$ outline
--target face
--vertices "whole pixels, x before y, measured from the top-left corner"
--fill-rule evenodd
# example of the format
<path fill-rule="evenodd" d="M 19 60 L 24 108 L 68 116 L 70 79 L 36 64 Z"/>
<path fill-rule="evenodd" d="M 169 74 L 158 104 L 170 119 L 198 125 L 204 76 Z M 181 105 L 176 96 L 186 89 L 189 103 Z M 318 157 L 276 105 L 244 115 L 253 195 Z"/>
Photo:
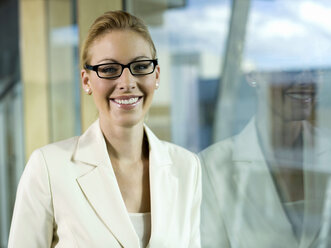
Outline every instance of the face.
<path fill-rule="evenodd" d="M 298 84 L 294 83 L 287 85 L 280 85 L 272 87 L 271 91 L 272 107 L 275 113 L 276 114 L 281 115 L 282 119 L 286 121 L 296 121 L 307 120 L 310 118 L 314 108 L 315 102 L 315 85 L 312 83 L 308 84 Z"/>
<path fill-rule="evenodd" d="M 98 77 L 95 71 L 81 70 L 83 90 L 90 90 L 99 113 L 99 117 L 101 122 L 105 121 L 110 124 L 130 127 L 143 122 L 145 115 L 150 107 L 155 89 L 158 87 L 160 71 L 159 65 L 152 74 L 140 76 L 133 76 L 130 72 L 128 68 L 124 69 L 120 77 L 113 79 L 103 79 Z M 140 35 L 132 31 L 124 30 L 112 31 L 105 34 L 100 37 L 93 42 L 89 50 L 90 60 L 90 65 L 95 65 L 105 63 L 116 63 L 127 64 L 133 61 L 152 59 L 151 49 L 149 43 Z"/>
<path fill-rule="evenodd" d="M 261 84 L 262 90 L 260 90 L 259 102 L 264 106 L 268 106 L 271 111 L 272 115 L 280 117 L 283 121 L 298 121 L 307 120 L 312 117 L 312 115 L 315 105 L 315 98 L 317 87 L 316 83 L 313 78 L 308 77 L 310 76 L 296 77 L 295 76 L 289 77 L 287 76 L 283 77 L 278 75 L 267 79 Z M 269 102 L 269 105 L 264 103 Z M 269 98 L 268 100 L 264 98 Z"/>

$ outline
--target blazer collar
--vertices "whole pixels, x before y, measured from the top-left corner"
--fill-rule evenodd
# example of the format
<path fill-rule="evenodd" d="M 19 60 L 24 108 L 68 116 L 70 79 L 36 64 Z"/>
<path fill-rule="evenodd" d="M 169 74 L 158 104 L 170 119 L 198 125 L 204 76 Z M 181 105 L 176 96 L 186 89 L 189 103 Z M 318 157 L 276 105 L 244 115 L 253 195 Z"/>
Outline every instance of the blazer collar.
<path fill-rule="evenodd" d="M 73 155 L 73 160 L 81 162 L 92 166 L 92 169 L 77 178 L 76 180 L 88 202 L 94 210 L 96 214 L 122 246 L 123 247 L 139 247 L 139 241 L 131 222 L 117 182 L 116 178 L 108 153 L 106 143 L 100 127 L 99 120 L 97 120 L 79 137 L 76 150 Z"/>
<path fill-rule="evenodd" d="M 148 139 L 149 144 L 150 156 L 150 161 L 152 161 L 153 162 L 149 165 L 156 166 L 172 165 L 172 160 L 170 156 L 166 146 L 163 143 L 163 141 L 160 141 L 150 129 L 145 125 L 144 124 L 144 129 Z"/>
<path fill-rule="evenodd" d="M 174 220 L 174 207 L 176 206 L 178 197 L 178 179 L 172 171 L 173 163 L 169 153 L 168 148 L 164 141 L 160 141 L 145 124 L 145 132 L 148 138 L 150 149 L 149 167 L 150 171 L 150 183 L 151 205 L 151 217 L 152 225 L 151 236 L 148 247 L 170 247 L 167 243 L 171 238 L 172 231 L 171 226 Z"/>
<path fill-rule="evenodd" d="M 240 133 L 240 134 L 234 137 L 234 141 L 233 160 L 236 161 L 265 161 L 264 158 L 261 148 L 259 144 L 256 128 L 255 122 L 255 118 L 252 118 L 246 126 Z"/>
<path fill-rule="evenodd" d="M 107 166 L 111 165 L 111 163 L 108 154 L 106 143 L 100 127 L 99 118 L 79 137 L 76 150 L 73 156 L 73 160 L 84 162 L 84 163 L 96 166 L 101 165 Z M 149 144 L 150 154 L 150 160 L 154 161 L 153 166 L 159 166 L 168 165 L 172 163 L 172 161 L 169 155 L 168 151 L 164 145 L 144 123 L 144 130 L 147 136 Z"/>
<path fill-rule="evenodd" d="M 251 222 L 256 224 L 265 226 L 265 232 L 272 234 L 272 237 L 282 237 L 289 243 L 296 245 L 297 243 L 292 232 L 291 226 L 281 204 L 277 191 L 274 184 L 259 143 L 254 119 L 253 117 L 240 134 L 239 134 L 233 138 L 233 151 L 232 158 L 234 163 L 233 165 L 234 171 L 233 176 L 238 188 L 245 191 L 236 200 L 242 202 L 238 205 L 242 205 L 247 206 L 242 210 L 251 213 L 246 216 L 248 223 L 253 219 L 257 219 L 261 222 Z M 282 232 L 276 233 L 275 229 L 276 229 Z M 273 212 L 272 217 L 270 216 L 270 212 Z"/>
<path fill-rule="evenodd" d="M 252 205 L 255 205 L 262 200 L 263 195 L 270 196 L 265 198 L 264 204 L 273 208 L 279 222 L 283 226 L 289 231 L 288 234 L 292 235 L 286 215 L 280 203 L 280 199 L 278 195 L 271 176 L 259 143 L 255 121 L 253 117 L 241 133 L 234 138 L 233 160 L 239 167 L 237 171 L 241 175 L 240 179 L 235 180 L 239 183 L 243 177 L 247 177 L 248 173 L 253 173 L 255 182 L 260 181 L 264 183 L 248 183 L 246 186 L 247 192 L 246 197 L 251 200 Z M 325 167 L 330 164 L 331 157 L 329 156 L 331 145 L 328 136 L 322 130 L 315 128 L 307 122 L 303 122 L 303 129 L 305 180 L 305 193 L 306 197 L 305 210 L 305 215 L 311 215 L 314 213 L 321 213 L 323 205 L 323 199 L 316 197 L 324 194 L 327 176 L 323 175 L 326 171 Z M 313 223 L 305 223 L 303 231 L 305 235 L 303 235 L 305 244 L 311 244 L 316 236 L 320 228 L 320 216 L 316 216 Z M 272 198 L 272 201 L 267 204 Z M 308 221 L 305 218 L 304 222 Z"/>
<path fill-rule="evenodd" d="M 102 165 L 105 166 L 110 166 L 111 164 L 108 154 L 106 143 L 100 127 L 99 120 L 98 118 L 78 139 L 77 147 L 73 155 L 73 160 L 79 161 L 88 164 L 96 166 Z"/>
<path fill-rule="evenodd" d="M 79 137 L 76 150 L 73 155 L 73 160 L 81 162 L 92 166 L 90 171 L 80 176 L 76 179 L 78 184 L 87 200 L 96 213 L 109 230 L 123 247 L 139 247 L 139 241 L 130 219 L 118 185 L 114 171 L 110 161 L 105 140 L 99 125 L 99 119 L 89 127 L 83 135 Z M 178 186 L 177 177 L 173 175 L 171 168 L 173 163 L 166 145 L 156 137 L 148 127 L 144 124 L 144 129 L 148 139 L 150 152 L 149 164 L 150 174 L 150 192 L 151 196 L 152 228 L 150 246 L 163 247 L 164 237 L 171 234 L 170 225 L 173 216 L 173 207 L 176 203 Z"/>
<path fill-rule="evenodd" d="M 256 126 L 256 121 L 255 117 L 253 117 L 239 135 L 235 136 L 234 141 L 234 148 L 233 159 L 240 161 L 265 161 L 261 146 L 259 142 L 258 137 Z M 303 138 L 304 142 L 305 152 L 313 151 L 315 156 L 320 156 L 320 155 L 330 151 L 331 145 L 330 138 L 329 140 L 330 135 L 325 135 L 324 131 L 313 127 L 309 122 L 305 121 L 303 123 Z M 269 144 L 263 144 L 269 146 L 265 149 L 271 149 Z"/>

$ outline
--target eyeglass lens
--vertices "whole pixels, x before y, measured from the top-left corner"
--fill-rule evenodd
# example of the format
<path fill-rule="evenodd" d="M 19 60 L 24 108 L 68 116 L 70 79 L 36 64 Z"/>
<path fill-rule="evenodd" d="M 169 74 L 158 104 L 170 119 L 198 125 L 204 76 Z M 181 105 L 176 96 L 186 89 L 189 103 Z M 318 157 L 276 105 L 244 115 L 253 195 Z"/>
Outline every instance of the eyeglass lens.
<path fill-rule="evenodd" d="M 121 64 L 115 63 L 111 63 L 103 65 L 102 65 L 98 67 L 98 73 L 100 77 L 116 77 L 121 75 L 123 68 Z M 134 75 L 143 75 L 151 73 L 154 71 L 154 63 L 151 61 L 138 61 L 130 64 L 130 70 L 133 76 Z"/>

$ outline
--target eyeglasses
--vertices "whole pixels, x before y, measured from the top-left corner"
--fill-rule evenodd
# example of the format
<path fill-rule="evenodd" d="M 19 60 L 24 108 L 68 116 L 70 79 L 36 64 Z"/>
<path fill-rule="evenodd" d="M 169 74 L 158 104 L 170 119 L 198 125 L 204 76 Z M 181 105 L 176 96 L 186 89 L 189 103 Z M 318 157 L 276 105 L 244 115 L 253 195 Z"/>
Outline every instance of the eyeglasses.
<path fill-rule="evenodd" d="M 84 67 L 85 69 L 92 70 L 96 72 L 99 78 L 110 79 L 114 79 L 120 77 L 124 69 L 124 68 L 128 68 L 133 76 L 141 76 L 150 74 L 154 72 L 155 68 L 158 63 L 157 59 L 153 59 L 155 60 L 144 60 L 134 61 L 125 65 L 118 63 L 109 63 L 94 65 L 87 65 L 87 63 Z"/>

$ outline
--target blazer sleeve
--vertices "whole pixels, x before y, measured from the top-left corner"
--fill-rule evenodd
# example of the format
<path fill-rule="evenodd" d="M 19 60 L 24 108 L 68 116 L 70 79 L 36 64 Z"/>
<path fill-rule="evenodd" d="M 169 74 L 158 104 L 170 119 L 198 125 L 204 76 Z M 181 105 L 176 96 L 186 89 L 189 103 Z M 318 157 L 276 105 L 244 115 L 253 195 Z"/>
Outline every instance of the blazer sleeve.
<path fill-rule="evenodd" d="M 51 247 L 53 236 L 53 217 L 52 198 L 49 179 L 49 175 L 43 155 L 40 150 L 36 150 L 31 156 L 25 168 L 19 183 L 16 198 L 10 231 L 8 247 L 11 248 L 44 248 Z"/>
<path fill-rule="evenodd" d="M 192 228 L 190 242 L 189 248 L 199 248 L 201 247 L 200 228 L 200 209 L 202 197 L 201 180 L 201 167 L 199 159 L 196 155 L 194 155 L 196 160 L 196 173 L 195 184 L 193 202 L 192 207 L 191 224 Z"/>
<path fill-rule="evenodd" d="M 202 154 L 200 152 L 199 157 L 201 162 L 202 174 L 202 192 L 201 217 L 201 233 L 202 247 L 207 248 L 218 248 L 220 247 L 225 248 L 229 248 L 231 247 L 225 226 L 221 213 L 220 207 L 218 203 L 218 199 L 215 192 L 217 189 L 213 183 L 212 178 L 213 173 L 218 173 L 216 172 L 211 172 L 209 166 L 205 161 Z"/>

